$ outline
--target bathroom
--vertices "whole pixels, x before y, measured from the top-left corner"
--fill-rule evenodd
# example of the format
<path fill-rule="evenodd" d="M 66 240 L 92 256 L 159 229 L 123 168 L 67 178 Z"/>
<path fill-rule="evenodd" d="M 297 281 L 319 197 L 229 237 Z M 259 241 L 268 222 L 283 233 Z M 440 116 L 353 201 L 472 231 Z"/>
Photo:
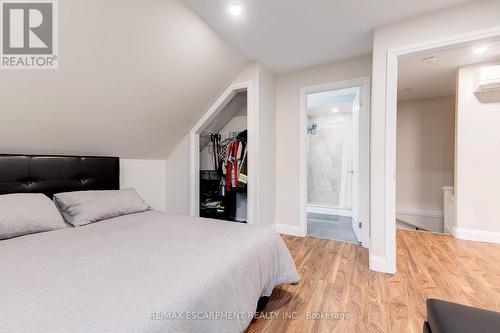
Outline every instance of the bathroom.
<path fill-rule="evenodd" d="M 355 233 L 360 230 L 355 222 L 358 204 L 357 200 L 359 127 L 360 101 L 360 87 L 331 90 L 307 94 L 307 194 L 307 235 L 321 238 L 332 239 L 355 243 L 359 243 L 359 236 Z"/>

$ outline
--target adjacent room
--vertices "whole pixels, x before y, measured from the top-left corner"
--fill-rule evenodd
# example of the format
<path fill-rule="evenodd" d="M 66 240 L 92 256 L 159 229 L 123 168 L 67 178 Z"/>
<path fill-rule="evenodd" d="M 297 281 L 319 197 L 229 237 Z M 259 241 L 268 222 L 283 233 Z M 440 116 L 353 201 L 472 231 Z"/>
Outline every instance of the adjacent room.
<path fill-rule="evenodd" d="M 500 179 L 500 0 L 314 0 L 35 0 L 0 0 L 0 325 L 0 333 L 147 333 L 152 332 L 197 333 L 301 333 L 332 332 L 443 333 L 500 333 L 500 219 L 498 215 Z"/>
<path fill-rule="evenodd" d="M 457 226 L 455 222 L 457 211 L 462 211 L 465 207 L 455 207 L 455 192 L 461 192 L 461 195 L 470 195 L 471 188 L 456 188 L 455 183 L 462 184 L 474 178 L 475 190 L 489 191 L 486 184 L 480 185 L 481 181 L 479 175 L 463 174 L 464 162 L 471 161 L 472 156 L 460 154 L 469 147 L 487 152 L 489 148 L 487 142 L 479 143 L 476 139 L 477 135 L 472 136 L 464 134 L 474 130 L 474 123 L 464 122 L 463 116 L 471 114 L 476 124 L 485 113 L 480 113 L 481 109 L 496 108 L 500 102 L 495 84 L 490 82 L 491 73 L 497 71 L 497 65 L 500 60 L 500 41 L 487 39 L 465 44 L 402 57 L 399 62 L 397 125 L 397 224 L 398 228 L 451 234 L 455 234 Z M 465 71 L 470 71 L 472 76 L 467 82 L 465 78 Z M 475 172 L 481 173 L 479 164 L 474 167 Z M 481 127 L 485 132 L 488 127 Z"/>

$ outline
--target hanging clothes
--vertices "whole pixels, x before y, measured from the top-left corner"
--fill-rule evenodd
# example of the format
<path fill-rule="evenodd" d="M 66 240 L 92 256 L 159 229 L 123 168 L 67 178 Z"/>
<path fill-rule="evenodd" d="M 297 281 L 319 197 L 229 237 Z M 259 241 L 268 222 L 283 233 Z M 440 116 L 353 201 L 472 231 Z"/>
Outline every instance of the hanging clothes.
<path fill-rule="evenodd" d="M 226 190 L 229 191 L 237 186 L 238 182 L 238 178 L 239 172 L 238 165 L 239 161 L 238 156 L 238 152 L 240 147 L 240 143 L 238 140 L 234 140 L 228 147 L 228 152 L 226 162 Z"/>
<path fill-rule="evenodd" d="M 247 157 L 247 131 L 230 133 L 227 139 L 222 140 L 221 134 L 217 133 L 211 133 L 210 138 L 212 145 L 214 169 L 220 177 L 220 193 L 223 197 L 227 191 L 231 191 L 237 188 L 245 186 L 247 182 L 240 182 L 240 176 Z"/>
<path fill-rule="evenodd" d="M 214 170 L 219 170 L 219 148 L 220 144 L 221 136 L 220 134 L 211 134 L 210 137 L 212 144 L 213 148 L 214 160 Z"/>
<path fill-rule="evenodd" d="M 214 133 L 210 133 L 211 149 L 213 152 L 213 170 L 209 170 L 201 171 L 200 178 L 200 182 L 202 189 L 200 192 L 200 216 L 222 219 L 232 221 L 237 221 L 238 200 L 247 190 L 247 176 L 245 175 L 247 168 L 246 157 L 247 159 L 247 134 L 245 130 L 242 132 L 233 132 L 226 134 Z"/>

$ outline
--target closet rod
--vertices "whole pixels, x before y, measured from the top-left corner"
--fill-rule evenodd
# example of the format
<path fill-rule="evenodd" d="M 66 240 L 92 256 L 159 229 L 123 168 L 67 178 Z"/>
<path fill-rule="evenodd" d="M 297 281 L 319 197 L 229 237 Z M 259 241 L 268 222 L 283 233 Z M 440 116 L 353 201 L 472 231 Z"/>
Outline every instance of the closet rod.
<path fill-rule="evenodd" d="M 236 131 L 226 132 L 219 133 L 221 132 L 211 132 L 205 131 L 200 134 L 202 136 L 206 136 L 210 137 L 213 134 L 217 134 L 223 136 L 234 137 L 238 136 L 240 132 Z"/>

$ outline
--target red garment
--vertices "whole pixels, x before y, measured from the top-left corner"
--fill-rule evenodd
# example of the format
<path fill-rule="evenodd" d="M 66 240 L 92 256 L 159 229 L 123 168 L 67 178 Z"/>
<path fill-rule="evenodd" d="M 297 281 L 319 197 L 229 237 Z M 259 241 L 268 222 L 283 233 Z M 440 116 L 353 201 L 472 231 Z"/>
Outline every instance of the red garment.
<path fill-rule="evenodd" d="M 234 182 L 233 187 L 236 187 L 238 184 L 238 168 L 239 161 L 238 158 L 238 153 L 240 141 L 235 141 L 234 144 L 234 148 L 233 152 L 234 162 L 233 166 Z"/>
<path fill-rule="evenodd" d="M 239 141 L 234 141 L 229 145 L 227 157 L 226 168 L 226 190 L 229 191 L 234 187 L 236 187 L 238 183 L 238 162 L 237 157 L 239 145 Z"/>
<path fill-rule="evenodd" d="M 232 162 L 230 162 L 230 152 L 232 151 L 232 147 L 233 143 L 232 143 L 229 145 L 227 158 L 226 163 L 226 191 L 230 191 L 232 186 L 231 182 L 232 172 Z"/>

